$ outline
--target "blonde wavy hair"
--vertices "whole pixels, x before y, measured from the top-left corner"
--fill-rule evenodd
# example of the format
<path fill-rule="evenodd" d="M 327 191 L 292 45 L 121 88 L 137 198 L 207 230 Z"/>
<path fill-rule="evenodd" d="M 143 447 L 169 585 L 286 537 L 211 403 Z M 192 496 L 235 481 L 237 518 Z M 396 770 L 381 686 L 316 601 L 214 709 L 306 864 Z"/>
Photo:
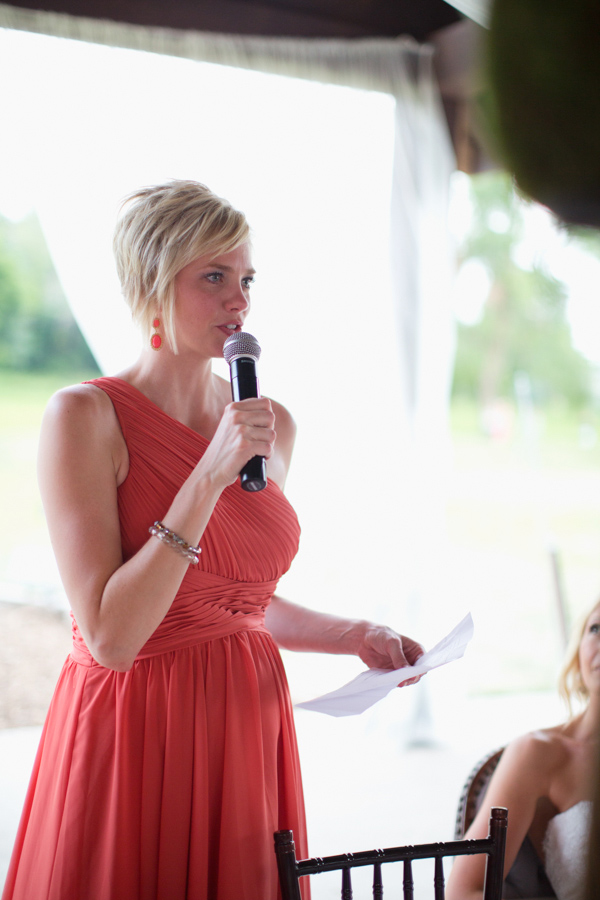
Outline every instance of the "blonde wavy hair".
<path fill-rule="evenodd" d="M 573 707 L 574 699 L 585 704 L 589 698 L 589 694 L 582 677 L 579 652 L 587 623 L 594 611 L 600 607 L 600 601 L 596 601 L 580 619 L 571 636 L 564 663 L 559 676 L 558 685 L 559 694 L 566 703 L 570 716 L 574 716 Z"/>
<path fill-rule="evenodd" d="M 250 240 L 250 229 L 244 214 L 202 184 L 191 180 L 174 180 L 164 184 L 141 188 L 127 196 L 122 202 L 113 240 L 113 245 L 118 275 L 124 297 L 131 310 L 133 320 L 140 326 L 145 337 L 149 339 L 153 320 L 159 313 L 165 337 L 173 352 L 178 353 L 174 324 L 175 276 L 187 265 L 201 256 L 227 253 Z"/>

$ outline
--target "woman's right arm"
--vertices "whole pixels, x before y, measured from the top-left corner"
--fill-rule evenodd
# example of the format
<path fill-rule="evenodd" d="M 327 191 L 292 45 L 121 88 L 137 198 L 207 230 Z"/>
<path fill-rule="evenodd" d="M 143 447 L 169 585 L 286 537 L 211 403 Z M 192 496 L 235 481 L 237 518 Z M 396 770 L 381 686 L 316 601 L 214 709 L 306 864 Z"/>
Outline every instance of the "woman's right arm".
<path fill-rule="evenodd" d="M 52 543 L 63 583 L 80 630 L 94 659 L 102 665 L 122 672 L 130 668 L 139 651 L 165 617 L 190 563 L 184 557 L 151 536 L 136 554 L 125 563 L 122 558 L 117 500 L 117 489 L 127 467 L 127 451 L 112 403 L 105 392 L 89 384 L 61 390 L 49 403 L 41 428 L 38 469 L 41 494 Z M 165 525 L 192 544 L 198 544 L 222 490 L 235 479 L 245 462 L 256 454 L 271 456 L 274 434 L 269 402 L 259 399 L 229 405 L 207 450 L 162 517 Z"/>
<path fill-rule="evenodd" d="M 538 799 L 548 795 L 551 769 L 554 761 L 554 755 L 550 744 L 542 732 L 528 734 L 516 739 L 507 746 L 492 777 L 479 810 L 472 824 L 465 835 L 466 840 L 487 838 L 490 812 L 491 807 L 506 807 L 508 811 L 508 823 L 504 870 L 505 878 L 508 873 L 534 819 Z M 486 855 L 456 856 L 448 881 L 445 900 L 482 900 Z"/>

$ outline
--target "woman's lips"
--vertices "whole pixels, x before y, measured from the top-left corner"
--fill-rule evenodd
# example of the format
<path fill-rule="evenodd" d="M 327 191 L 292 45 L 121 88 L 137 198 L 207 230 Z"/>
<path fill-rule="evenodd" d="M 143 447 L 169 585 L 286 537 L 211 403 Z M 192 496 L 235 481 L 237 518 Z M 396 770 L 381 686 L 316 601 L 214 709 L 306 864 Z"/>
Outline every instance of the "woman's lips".
<path fill-rule="evenodd" d="M 227 324 L 218 326 L 218 327 L 222 332 L 228 336 L 230 336 L 235 333 L 240 331 L 242 327 L 240 324 L 235 324 L 235 327 L 229 327 Z"/>

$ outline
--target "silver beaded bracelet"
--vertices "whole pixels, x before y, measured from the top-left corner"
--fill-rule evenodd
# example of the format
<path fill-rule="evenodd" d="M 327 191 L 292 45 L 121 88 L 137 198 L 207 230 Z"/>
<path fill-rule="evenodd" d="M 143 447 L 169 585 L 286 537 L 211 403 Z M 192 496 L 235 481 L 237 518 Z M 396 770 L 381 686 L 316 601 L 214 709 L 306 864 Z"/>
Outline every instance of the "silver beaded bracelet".
<path fill-rule="evenodd" d="M 161 521 L 156 521 L 149 529 L 149 533 L 157 538 L 161 541 L 175 549 L 188 559 L 191 564 L 196 565 L 199 563 L 199 557 L 201 552 L 201 548 L 190 545 L 175 533 L 169 529 Z"/>

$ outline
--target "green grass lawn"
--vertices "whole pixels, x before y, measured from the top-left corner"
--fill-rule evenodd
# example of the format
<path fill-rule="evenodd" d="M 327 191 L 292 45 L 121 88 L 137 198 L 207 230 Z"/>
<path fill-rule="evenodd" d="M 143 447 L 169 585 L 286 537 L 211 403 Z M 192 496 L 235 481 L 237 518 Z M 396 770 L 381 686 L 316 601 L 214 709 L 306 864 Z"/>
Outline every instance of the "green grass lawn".
<path fill-rule="evenodd" d="M 472 648 L 473 690 L 505 690 L 509 687 L 534 689 L 553 687 L 563 654 L 560 618 L 551 552 L 556 552 L 569 625 L 600 596 L 600 446 L 597 412 L 580 413 L 559 407 L 536 414 L 534 421 L 520 422 L 516 414 L 503 437 L 493 440 L 483 434 L 475 406 L 457 402 L 452 409 L 453 467 L 448 486 L 447 529 L 453 590 L 467 601 L 475 619 L 478 638 Z"/>
<path fill-rule="evenodd" d="M 32 429 L 37 432 L 46 403 L 53 393 L 66 385 L 78 383 L 87 379 L 98 377 L 97 373 L 78 372 L 74 373 L 34 373 L 6 371 L 0 370 L 0 409 L 2 416 L 0 423 L 0 432 L 2 436 Z"/>
<path fill-rule="evenodd" d="M 19 584 L 34 594 L 34 599 L 43 601 L 46 581 L 44 574 L 51 552 L 37 485 L 36 464 L 39 430 L 44 409 L 48 400 L 55 391 L 67 385 L 95 376 L 89 373 L 77 373 L 37 374 L 0 371 L 0 507 L 5 525 L 3 541 L 0 546 L 0 599 L 9 599 L 15 594 L 20 597 Z M 57 576 L 51 571 L 51 585 L 55 590 Z"/>

